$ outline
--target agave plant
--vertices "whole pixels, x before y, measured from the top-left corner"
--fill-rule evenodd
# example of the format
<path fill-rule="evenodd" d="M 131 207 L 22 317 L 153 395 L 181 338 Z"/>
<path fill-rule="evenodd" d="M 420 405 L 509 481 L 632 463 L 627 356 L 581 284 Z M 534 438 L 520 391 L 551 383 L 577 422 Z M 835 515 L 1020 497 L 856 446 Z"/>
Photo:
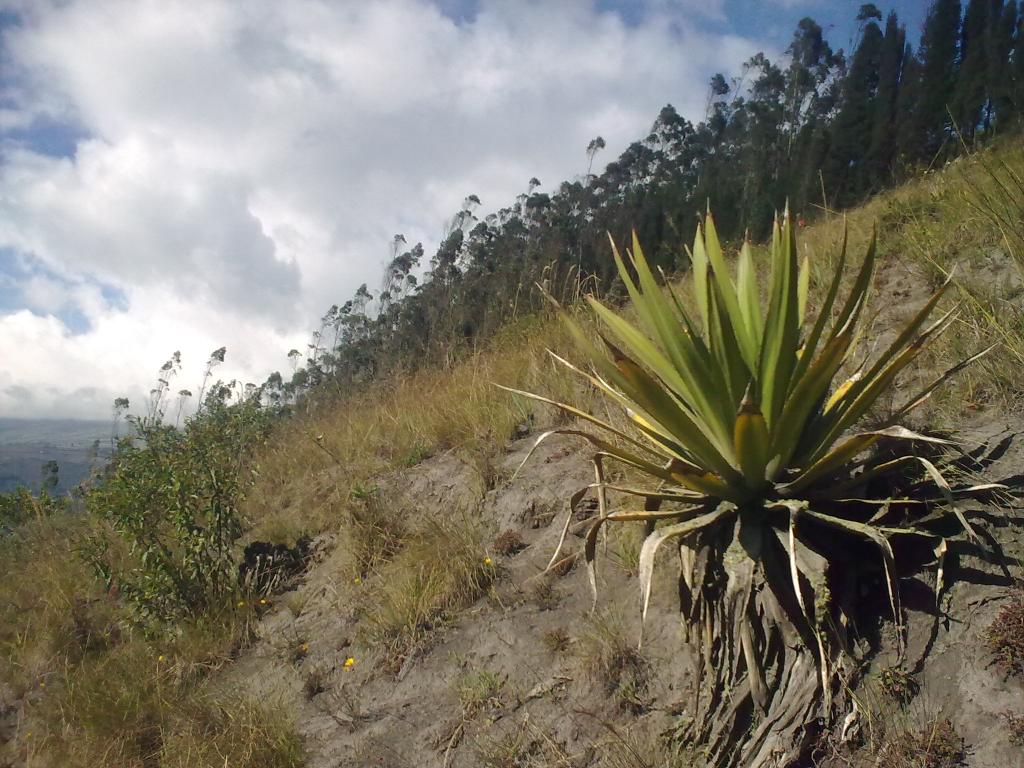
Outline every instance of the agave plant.
<path fill-rule="evenodd" d="M 744 243 L 732 278 L 710 214 L 698 228 L 691 253 L 693 294 L 690 305 L 665 281 L 657 281 L 635 236 L 624 260 L 612 241 L 614 258 L 638 319 L 636 325 L 592 297 L 587 298 L 601 324 L 600 349 L 566 311 L 561 313 L 593 370 L 586 371 L 554 356 L 624 409 L 630 426 L 618 427 L 598 416 L 532 393 L 510 390 L 550 404 L 595 428 L 567 427 L 542 434 L 533 449 L 553 433 L 580 436 L 594 446 L 595 483 L 574 496 L 559 545 L 564 541 L 572 510 L 590 488 L 597 491 L 599 514 L 587 530 L 585 552 L 596 597 L 594 566 L 599 533 L 606 522 L 643 521 L 647 528 L 639 565 L 642 613 L 646 614 L 657 552 L 671 542 L 678 549 L 680 607 L 686 628 L 695 628 L 701 667 L 714 678 L 698 732 L 715 764 L 755 765 L 793 749 L 805 724 L 831 695 L 837 669 L 848 649 L 849 601 L 830 569 L 853 575 L 865 571 L 863 562 L 850 563 L 852 553 L 876 552 L 890 612 L 899 626 L 901 616 L 893 538 L 911 536 L 927 542 L 939 563 L 939 585 L 946 539 L 902 515 L 888 498 L 862 499 L 873 480 L 915 464 L 934 482 L 935 494 L 970 538 L 976 536 L 936 463 L 912 448 L 914 442 L 940 444 L 947 441 L 912 431 L 899 423 L 948 378 L 983 352 L 948 370 L 870 429 L 855 429 L 883 393 L 955 319 L 955 309 L 925 325 L 950 284 L 941 286 L 881 353 L 856 365 L 867 299 L 877 258 L 874 235 L 844 301 L 839 301 L 848 259 L 845 236 L 830 283 L 814 317 L 807 316 L 810 269 L 806 258 L 799 264 L 794 228 L 788 214 L 774 225 L 770 252 L 771 272 L 764 303 L 751 248 Z M 608 461 L 619 462 L 652 482 L 638 487 L 608 483 L 605 473 Z M 634 508 L 608 510 L 609 490 L 644 500 Z M 751 701 L 763 715 L 756 724 L 739 716 Z M 872 451 L 880 442 L 909 446 L 905 452 Z M 836 386 L 841 370 L 853 373 Z"/>

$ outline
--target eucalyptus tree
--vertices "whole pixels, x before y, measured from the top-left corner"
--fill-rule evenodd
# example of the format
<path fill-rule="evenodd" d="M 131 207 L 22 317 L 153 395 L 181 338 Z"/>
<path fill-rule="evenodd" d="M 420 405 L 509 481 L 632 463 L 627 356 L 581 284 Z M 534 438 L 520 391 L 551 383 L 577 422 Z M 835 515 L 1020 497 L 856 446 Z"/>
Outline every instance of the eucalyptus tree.
<path fill-rule="evenodd" d="M 591 173 L 594 159 L 597 153 L 606 148 L 606 142 L 599 134 L 587 144 L 586 153 L 588 160 L 588 164 L 585 178 L 589 184 L 591 177 Z"/>
<path fill-rule="evenodd" d="M 212 352 L 207 360 L 204 370 L 204 374 L 197 398 L 197 413 L 203 409 L 204 403 L 204 395 L 208 382 L 212 375 L 213 369 L 224 362 L 226 354 L 226 347 L 221 346 Z"/>
<path fill-rule="evenodd" d="M 921 67 L 919 94 L 912 116 L 915 141 L 907 143 L 906 148 L 912 160 L 930 162 L 949 144 L 952 128 L 949 117 L 951 99 L 956 90 L 958 67 L 958 45 L 961 11 L 960 0 L 936 0 L 930 7 L 924 24 L 919 52 Z"/>

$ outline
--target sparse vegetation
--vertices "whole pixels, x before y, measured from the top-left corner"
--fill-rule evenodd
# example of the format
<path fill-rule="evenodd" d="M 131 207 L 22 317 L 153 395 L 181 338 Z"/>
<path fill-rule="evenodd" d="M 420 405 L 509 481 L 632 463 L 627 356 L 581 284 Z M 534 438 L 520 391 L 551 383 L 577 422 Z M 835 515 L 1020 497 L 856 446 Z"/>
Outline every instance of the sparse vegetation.
<path fill-rule="evenodd" d="M 1010 712 L 1003 712 L 1002 717 L 1009 732 L 1009 737 L 1011 744 L 1024 747 L 1024 715 L 1016 715 Z"/>
<path fill-rule="evenodd" d="M 879 764 L 899 768 L 960 768 L 966 765 L 967 756 L 963 740 L 948 719 L 936 719 L 916 732 L 901 734 L 885 743 L 879 753 Z"/>
<path fill-rule="evenodd" d="M 298 618 L 302 613 L 309 597 L 300 591 L 294 591 L 287 594 L 285 598 L 285 605 L 291 613 L 293 617 Z"/>
<path fill-rule="evenodd" d="M 1024 172 L 1024 152 L 1016 141 L 1009 140 L 995 146 L 970 153 L 940 175 L 931 175 L 869 203 L 866 211 L 879 216 L 881 223 L 892 222 L 899 227 L 900 236 L 891 246 L 890 253 L 909 256 L 918 274 L 939 282 L 951 276 L 962 303 L 962 314 L 956 332 L 939 339 L 932 353 L 935 359 L 954 359 L 985 344 L 999 342 L 1000 352 L 979 360 L 944 392 L 938 392 L 932 408 L 946 424 L 955 424 L 964 412 L 990 403 L 1016 409 L 1021 400 L 1018 371 L 1024 360 L 1024 325 L 1014 303 L 1020 293 L 1020 230 L 1012 224 L 1022 204 L 1020 196 L 1006 187 L 1006 174 L 1019 179 Z M 964 227 L 943 227 L 942 221 L 964 220 Z"/>
<path fill-rule="evenodd" d="M 368 489 L 357 486 L 351 491 L 349 504 L 346 508 L 347 518 L 345 543 L 354 561 L 356 572 L 354 578 L 363 578 L 393 558 L 401 548 L 407 536 L 405 516 L 394 507 L 394 503 L 386 499 L 381 489 L 375 486 Z"/>
<path fill-rule="evenodd" d="M 969 172 L 962 174 L 963 185 L 962 196 L 971 208 L 990 223 L 993 234 L 998 235 L 1007 256 L 1017 263 L 1019 269 L 1024 270 L 1024 175 L 1020 167 L 1020 149 L 1014 154 L 994 155 L 989 151 L 976 152 L 971 155 L 975 167 Z"/>
<path fill-rule="evenodd" d="M 417 444 L 426 445 L 434 455 L 456 447 L 493 450 L 488 441 L 508 439 L 521 424 L 536 417 L 551 418 L 552 409 L 513 402 L 489 383 L 495 379 L 557 392 L 570 401 L 586 402 L 587 394 L 580 393 L 569 375 L 552 367 L 545 358 L 543 347 L 562 348 L 568 334 L 545 313 L 520 318 L 499 332 L 486 348 L 448 368 L 424 368 L 407 375 L 399 374 L 331 401 L 279 424 L 273 437 L 278 445 L 288 445 L 288 451 L 272 447 L 259 457 L 262 480 L 245 499 L 244 512 L 254 523 L 254 537 L 269 529 L 279 531 L 278 538 L 298 538 L 297 527 L 307 531 L 327 530 L 348 514 L 347 507 L 372 489 L 387 473 L 400 467 L 402 458 Z M 310 433 L 320 438 L 318 442 L 308 439 Z M 415 401 L 416 409 L 402 406 Z"/>
<path fill-rule="evenodd" d="M 306 670 L 303 682 L 303 690 L 307 699 L 311 699 L 318 695 L 326 690 L 326 675 L 323 669 L 317 666 L 314 666 Z"/>
<path fill-rule="evenodd" d="M 534 603 L 542 610 L 553 610 L 558 606 L 562 598 L 562 596 L 552 578 L 545 573 L 530 582 L 527 592 L 529 599 Z"/>
<path fill-rule="evenodd" d="M 426 443 L 414 442 L 405 456 L 400 459 L 399 463 L 404 466 L 410 467 L 418 464 L 429 458 L 433 454 L 430 448 Z"/>
<path fill-rule="evenodd" d="M 916 696 L 919 689 L 918 683 L 905 671 L 896 667 L 888 666 L 879 671 L 879 686 L 886 695 L 897 702 L 904 705 L 908 703 Z"/>
<path fill-rule="evenodd" d="M 482 768 L 570 768 L 577 764 L 571 755 L 548 734 L 525 719 L 497 737 L 480 737 L 477 741 L 475 752 Z"/>
<path fill-rule="evenodd" d="M 600 751 L 602 755 L 601 768 L 689 768 L 705 768 L 706 764 L 696 750 L 678 747 L 665 737 L 648 734 L 638 734 L 627 731 L 623 732 L 611 727 L 611 735 L 602 742 Z"/>
<path fill-rule="evenodd" d="M 601 683 L 608 694 L 613 695 L 621 708 L 637 715 L 646 709 L 646 692 L 652 670 L 648 662 L 637 649 L 624 630 L 621 618 L 614 610 L 598 611 L 590 617 L 580 638 L 578 651 L 585 671 Z"/>
<path fill-rule="evenodd" d="M 1010 600 L 1000 611 L 985 633 L 985 641 L 998 668 L 1006 675 L 1024 675 L 1024 593 L 1019 592 L 1011 596 Z"/>
<path fill-rule="evenodd" d="M 464 719 L 471 719 L 484 709 L 488 707 L 500 706 L 499 696 L 505 682 L 504 677 L 485 669 L 471 669 L 462 675 L 457 682 L 456 689 Z"/>
<path fill-rule="evenodd" d="M 486 556 L 481 528 L 467 521 L 449 520 L 427 525 L 413 536 L 402 551 L 383 571 L 384 578 L 375 586 L 368 610 L 362 622 L 362 629 L 369 643 L 386 649 L 386 667 L 396 671 L 416 647 L 457 612 L 487 592 L 496 575 L 494 566 Z"/>
<path fill-rule="evenodd" d="M 550 652 L 555 654 L 564 652 L 569 646 L 571 642 L 571 638 L 565 628 L 560 627 L 545 631 L 542 638 L 544 645 Z"/>
<path fill-rule="evenodd" d="M 640 556 L 642 541 L 642 529 L 638 526 L 618 526 L 609 536 L 613 546 L 612 555 L 617 565 L 630 577 L 637 576 L 639 572 Z"/>
<path fill-rule="evenodd" d="M 538 744 L 525 729 L 515 729 L 498 738 L 481 738 L 476 748 L 477 755 L 483 768 L 523 768 L 532 764 Z"/>
<path fill-rule="evenodd" d="M 492 548 L 495 553 L 502 556 L 512 556 L 524 549 L 526 545 L 520 533 L 512 529 L 507 529 L 498 535 L 492 543 Z"/>

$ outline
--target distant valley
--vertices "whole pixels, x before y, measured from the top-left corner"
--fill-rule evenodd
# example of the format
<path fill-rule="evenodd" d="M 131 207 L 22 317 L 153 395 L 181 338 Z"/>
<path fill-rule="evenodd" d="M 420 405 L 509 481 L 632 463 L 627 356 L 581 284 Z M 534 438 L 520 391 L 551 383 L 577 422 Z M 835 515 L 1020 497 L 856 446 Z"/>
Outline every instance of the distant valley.
<path fill-rule="evenodd" d="M 95 421 L 60 419 L 26 419 L 0 418 L 0 492 L 10 492 L 23 485 L 37 491 L 40 486 L 43 465 L 50 460 L 59 463 L 58 491 L 64 493 L 75 487 L 110 456 L 112 427 L 110 421 Z"/>

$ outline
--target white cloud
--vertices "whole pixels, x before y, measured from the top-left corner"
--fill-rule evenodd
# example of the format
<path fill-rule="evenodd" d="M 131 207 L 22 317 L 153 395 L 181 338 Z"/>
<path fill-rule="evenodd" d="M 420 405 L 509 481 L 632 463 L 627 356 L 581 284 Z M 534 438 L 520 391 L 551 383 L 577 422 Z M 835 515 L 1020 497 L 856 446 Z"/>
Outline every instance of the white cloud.
<path fill-rule="evenodd" d="M 820 4 L 821 0 L 768 0 L 772 4 L 787 10 L 807 6 L 816 6 Z"/>
<path fill-rule="evenodd" d="M 74 123 L 83 136 L 73 158 L 53 158 L 8 144 L 0 157 L 0 248 L 12 249 L 42 268 L 20 286 L 26 310 L 0 316 L 0 399 L 0 415 L 106 415 L 115 394 L 147 392 L 162 361 L 180 348 L 196 377 L 209 350 L 228 345 L 227 375 L 257 381 L 286 364 L 285 353 L 305 338 L 326 306 L 346 300 L 361 282 L 376 285 L 392 234 L 402 232 L 431 250 L 443 224 L 467 194 L 477 193 L 488 210 L 508 203 L 535 174 L 550 187 L 585 170 L 584 146 L 598 132 L 608 141 L 605 162 L 643 134 L 666 101 L 691 118 L 700 119 L 710 73 L 733 70 L 761 45 L 741 38 L 701 32 L 693 19 L 721 14 L 721 2 L 653 2 L 637 24 L 583 2 L 484 2 L 471 20 L 460 25 L 424 0 L 342 3 L 323 0 L 82 0 L 24 4 L 22 26 L 5 31 L 5 53 L 21 87 L 8 93 L 0 126 L 25 125 L 40 113 Z M 90 325 L 85 333 L 72 334 L 52 312 L 76 307 Z M 123 292 L 126 306 L 113 306 L 97 286 L 103 284 Z"/>

